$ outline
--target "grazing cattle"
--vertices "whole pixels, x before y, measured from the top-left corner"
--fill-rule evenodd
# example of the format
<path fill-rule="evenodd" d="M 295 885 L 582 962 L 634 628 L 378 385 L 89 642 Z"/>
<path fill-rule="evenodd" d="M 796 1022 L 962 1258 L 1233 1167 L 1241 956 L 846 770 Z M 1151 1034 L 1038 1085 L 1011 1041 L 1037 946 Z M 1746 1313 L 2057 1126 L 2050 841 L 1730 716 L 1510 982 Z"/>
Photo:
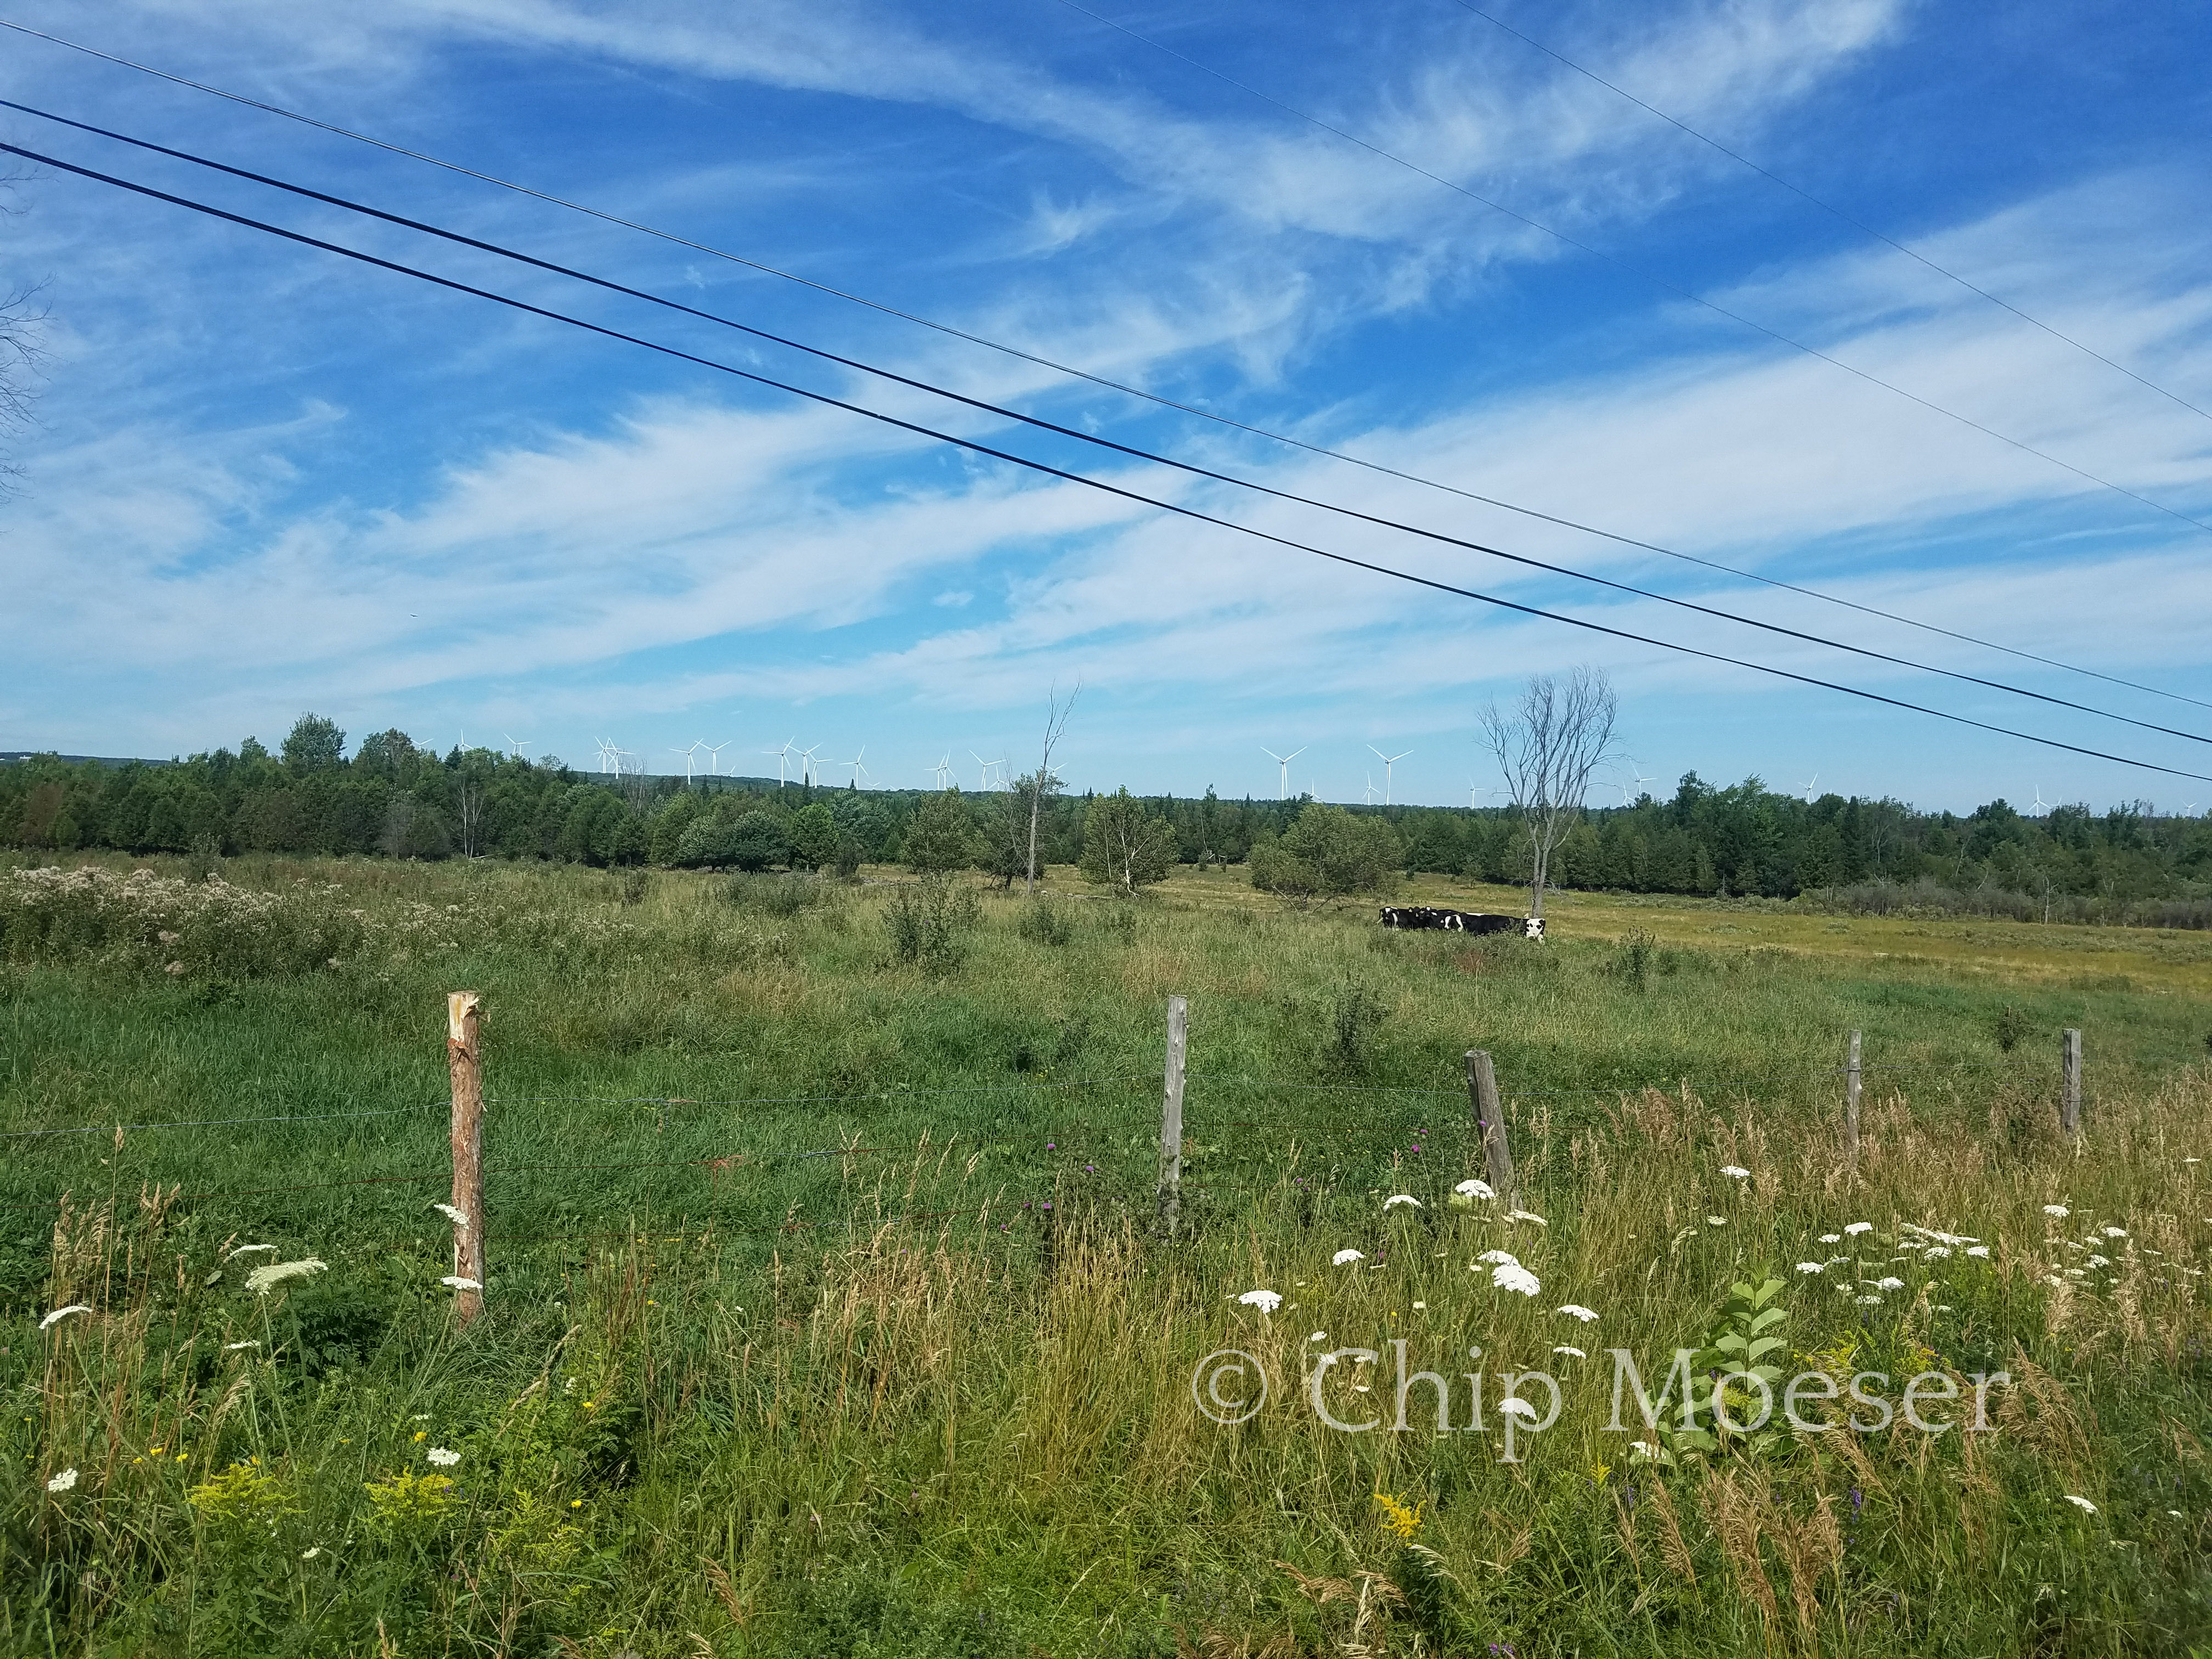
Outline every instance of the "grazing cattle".
<path fill-rule="evenodd" d="M 1520 932 L 1528 939 L 1543 938 L 1543 922 L 1541 918 L 1522 919 L 1501 915 L 1462 912 L 1448 908 L 1410 907 L 1382 907 L 1380 915 L 1382 926 L 1404 929 L 1439 929 L 1479 934 L 1494 934 Z"/>

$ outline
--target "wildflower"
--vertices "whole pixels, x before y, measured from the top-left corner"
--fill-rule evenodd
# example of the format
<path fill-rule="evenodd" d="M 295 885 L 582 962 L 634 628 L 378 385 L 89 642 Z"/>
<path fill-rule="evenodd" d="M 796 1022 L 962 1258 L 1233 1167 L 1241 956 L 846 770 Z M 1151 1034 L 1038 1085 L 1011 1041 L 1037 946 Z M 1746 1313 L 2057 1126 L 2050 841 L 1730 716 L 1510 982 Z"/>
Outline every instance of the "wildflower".
<path fill-rule="evenodd" d="M 1707 1224 L 1713 1227 L 1723 1227 L 1727 1224 L 1725 1218 L 1716 1215 L 1708 1215 L 1705 1218 Z"/>
<path fill-rule="evenodd" d="M 1924 1259 L 1930 1260 L 1947 1259 L 1952 1253 L 1948 1247 L 1937 1245 L 1929 1247 L 1924 1254 Z"/>
<path fill-rule="evenodd" d="M 2087 1270 L 2081 1268 L 2070 1267 L 2064 1270 L 2067 1275 L 2071 1278 L 2087 1278 Z"/>
<path fill-rule="evenodd" d="M 1263 1289 L 1255 1289 L 1243 1293 L 1237 1298 L 1240 1304 L 1258 1308 L 1264 1314 L 1271 1314 L 1280 1304 L 1283 1298 L 1279 1293 Z"/>
<path fill-rule="evenodd" d="M 1557 1345 L 1552 1351 L 1554 1354 L 1565 1355 L 1584 1359 L 1587 1356 L 1583 1351 L 1577 1347 L 1565 1345 Z"/>
<path fill-rule="evenodd" d="M 459 1229 L 466 1230 L 468 1224 L 466 1214 L 457 1207 L 446 1202 L 434 1203 L 431 1206 L 444 1215 Z"/>
<path fill-rule="evenodd" d="M 417 1431 L 411 1437 L 413 1442 L 418 1443 L 428 1438 L 427 1431 Z"/>
<path fill-rule="evenodd" d="M 53 1310 L 44 1316 L 40 1322 L 39 1328 L 43 1332 L 73 1315 L 94 1310 L 90 1304 L 68 1304 Z"/>
<path fill-rule="evenodd" d="M 2064 1218 L 2071 1212 L 2067 1206 L 2055 1203 L 2044 1205 L 2041 1211 L 2047 1216 L 2056 1218 Z"/>
<path fill-rule="evenodd" d="M 449 1468 L 458 1464 L 461 1460 L 461 1455 L 457 1451 L 441 1447 L 434 1447 L 428 1449 L 425 1455 L 432 1464 L 441 1468 Z"/>
<path fill-rule="evenodd" d="M 231 1257 L 246 1255 L 264 1253 L 273 1253 L 276 1248 L 275 1244 L 264 1243 L 246 1245 L 237 1247 L 229 1252 Z"/>
<path fill-rule="evenodd" d="M 1455 1194 L 1472 1199 L 1488 1200 L 1495 1198 L 1494 1189 L 1486 1182 L 1479 1179 L 1469 1179 L 1458 1183 L 1453 1189 Z"/>
<path fill-rule="evenodd" d="M 2107 1225 L 2102 1230 L 2105 1237 L 2112 1239 L 2124 1238 L 2129 1236 L 2126 1230 L 2117 1226 Z"/>
<path fill-rule="evenodd" d="M 1893 1276 L 1886 1276 L 1874 1282 L 1876 1289 L 1885 1291 L 1900 1290 L 1905 1287 L 1902 1279 Z"/>
<path fill-rule="evenodd" d="M 1880 1295 L 1864 1295 L 1855 1298 L 1858 1305 L 1879 1305 L 1882 1299 Z"/>
<path fill-rule="evenodd" d="M 2098 1506 L 2085 1498 L 2072 1494 L 2064 1494 L 2064 1500 L 2074 1504 L 2086 1513 L 2094 1514 L 2098 1513 Z"/>
<path fill-rule="evenodd" d="M 1508 1212 L 1506 1219 L 1529 1222 L 1548 1228 L 1548 1222 L 1540 1215 L 1522 1210 L 1515 1210 Z"/>
<path fill-rule="evenodd" d="M 1841 1235 L 1831 1232 L 1819 1236 L 1817 1242 L 1827 1244 L 1834 1244 L 1841 1242 Z"/>
<path fill-rule="evenodd" d="M 1374 1495 L 1376 1501 L 1383 1506 L 1386 1515 L 1385 1526 L 1402 1540 L 1410 1540 L 1419 1529 L 1423 1505 L 1415 1505 L 1409 1508 L 1396 1498 L 1378 1490 Z"/>
<path fill-rule="evenodd" d="M 1521 1416 L 1534 1421 L 1539 1414 L 1535 1407 L 1530 1403 L 1516 1395 L 1509 1395 L 1499 1402 L 1498 1409 L 1503 1413 Z"/>
<path fill-rule="evenodd" d="M 1425 1301 L 1414 1301 L 1412 1305 L 1414 1310 L 1426 1310 L 1427 1305 Z"/>
<path fill-rule="evenodd" d="M 246 1285 L 248 1290 L 264 1295 L 281 1283 L 295 1279 L 307 1277 L 325 1269 L 328 1264 L 317 1258 L 307 1258 L 292 1261 L 270 1264 L 256 1269 L 246 1276 Z"/>
<path fill-rule="evenodd" d="M 158 1456 L 163 1454 L 166 1449 L 164 1445 L 155 1445 L 148 1448 L 146 1455 L 149 1456 Z"/>
<path fill-rule="evenodd" d="M 46 1483 L 46 1490 L 52 1493 L 61 1493 L 74 1490 L 79 1479 L 79 1471 L 72 1466 L 51 1478 Z"/>
<path fill-rule="evenodd" d="M 259 1339 L 253 1339 L 237 1341 L 224 1345 L 224 1351 L 228 1352 L 255 1348 L 260 1346 Z"/>
<path fill-rule="evenodd" d="M 440 1279 L 441 1285 L 458 1290 L 480 1291 L 484 1288 L 481 1281 L 459 1275 L 446 1275 Z"/>
<path fill-rule="evenodd" d="M 1817 1274 L 1825 1271 L 1825 1262 L 1801 1261 L 1796 1265 L 1796 1270 L 1802 1274 Z"/>
<path fill-rule="evenodd" d="M 1725 1165 L 1721 1167 L 1719 1173 L 1727 1177 L 1741 1180 L 1748 1179 L 1750 1172 L 1747 1169 L 1734 1165 Z"/>
<path fill-rule="evenodd" d="M 1872 1231 L 1872 1223 L 1859 1221 L 1846 1224 L 1843 1231 L 1846 1237 L 1855 1237 Z"/>
<path fill-rule="evenodd" d="M 1964 1254 L 1970 1257 L 1986 1259 L 1990 1255 L 1990 1248 L 1985 1245 L 1975 1245 L 1968 1248 Z"/>
<path fill-rule="evenodd" d="M 1484 1252 L 1476 1258 L 1477 1263 L 1518 1265 L 1517 1258 L 1510 1253 L 1498 1249 L 1493 1249 Z"/>
<path fill-rule="evenodd" d="M 1324 1331 L 1316 1331 L 1308 1339 L 1309 1344 L 1322 1342 L 1328 1340 L 1328 1334 Z"/>
<path fill-rule="evenodd" d="M 1540 1292 L 1540 1282 L 1535 1275 L 1524 1267 L 1514 1263 L 1503 1263 L 1492 1267 L 1491 1276 L 1493 1287 L 1504 1291 L 1513 1291 L 1532 1298 Z"/>
<path fill-rule="evenodd" d="M 1594 1310 L 1580 1304 L 1569 1304 L 1561 1306 L 1555 1310 L 1559 1314 L 1571 1317 L 1582 1322 L 1592 1322 L 1599 1316 Z"/>
<path fill-rule="evenodd" d="M 579 1498 L 570 1500 L 571 1510 L 582 1508 L 583 1500 Z"/>
<path fill-rule="evenodd" d="M 1382 1206 L 1386 1212 L 1401 1206 L 1410 1206 L 1415 1207 L 1423 1207 L 1419 1200 L 1409 1194 L 1400 1194 L 1392 1195 L 1386 1199 Z"/>
<path fill-rule="evenodd" d="M 1332 1265 L 1341 1266 L 1354 1263 L 1365 1259 L 1364 1253 L 1356 1249 L 1346 1248 L 1337 1251 L 1331 1257 Z"/>
<path fill-rule="evenodd" d="M 2109 1259 L 2100 1255 L 2093 1254 L 2086 1259 L 2088 1267 L 2100 1267 L 2109 1265 Z"/>

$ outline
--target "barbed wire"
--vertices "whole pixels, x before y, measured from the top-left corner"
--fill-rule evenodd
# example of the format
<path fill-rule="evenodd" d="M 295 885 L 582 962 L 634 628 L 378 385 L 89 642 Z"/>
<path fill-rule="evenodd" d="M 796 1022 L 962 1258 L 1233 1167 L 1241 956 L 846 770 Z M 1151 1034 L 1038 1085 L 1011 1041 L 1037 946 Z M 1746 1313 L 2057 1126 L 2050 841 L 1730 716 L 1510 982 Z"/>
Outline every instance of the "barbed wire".
<path fill-rule="evenodd" d="M 82 1133 L 131 1133 L 154 1129 L 228 1126 L 281 1122 L 312 1122 L 398 1115 L 434 1109 L 449 1103 L 441 1099 L 417 1106 L 343 1113 L 274 1115 L 216 1120 L 183 1121 L 171 1120 L 129 1124 L 103 1123 L 0 1132 L 0 1138 L 33 1138 Z"/>

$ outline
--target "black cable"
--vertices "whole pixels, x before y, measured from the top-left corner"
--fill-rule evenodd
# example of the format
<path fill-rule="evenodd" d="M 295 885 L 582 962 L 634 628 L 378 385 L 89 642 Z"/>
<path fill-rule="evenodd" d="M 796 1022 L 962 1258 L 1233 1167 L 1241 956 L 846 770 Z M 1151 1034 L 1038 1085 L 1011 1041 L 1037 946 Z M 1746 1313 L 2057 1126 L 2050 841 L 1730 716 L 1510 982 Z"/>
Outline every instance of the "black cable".
<path fill-rule="evenodd" d="M 2027 660 L 2193 706 L 2212 708 L 2211 702 L 2016 648 L 1873 606 L 1452 485 L 1205 410 L 752 259 L 296 112 L 171 73 L 0 18 L 1 27 L 184 87 L 366 144 L 739 265 L 1139 399 L 1313 454 L 1541 521 Z"/>
<path fill-rule="evenodd" d="M 1656 638 L 1495 596 L 1304 543 L 1081 474 L 576 317 L 69 162 L 10 143 L 0 143 L 0 151 L 274 236 L 643 349 L 1059 479 L 1335 562 L 1525 615 L 1705 660 L 1754 672 L 2085 757 L 2199 781 L 2212 782 L 2211 776 L 2063 742 L 1796 672 Z M 1486 553 L 1498 550 L 1469 543 Z"/>
<path fill-rule="evenodd" d="M 1073 0 L 1059 0 L 1061 4 L 1313 125 L 1558 240 L 1563 245 L 1606 262 L 1673 295 L 1929 410 L 2176 520 L 2212 534 L 2212 524 L 2165 505 L 1911 392 L 1752 319 L 1472 190 L 1243 82 Z"/>
<path fill-rule="evenodd" d="M 1103 437 L 945 388 L 652 293 L 497 244 L 303 185 L 1 98 L 3 107 L 473 248 L 714 324 L 866 374 L 1117 453 L 1375 526 L 1502 559 L 1795 640 L 1994 690 L 2212 746 L 2211 738 L 1973 674 L 1927 664 L 1747 617 L 1528 556 L 1516 554 L 1287 490 Z"/>
<path fill-rule="evenodd" d="M 1544 54 L 1842 222 L 2066 344 L 2098 361 L 2191 413 L 2212 421 L 2211 413 L 1926 257 L 1913 248 L 1855 217 L 1650 103 L 1467 0 L 1454 0 L 1462 8 Z"/>

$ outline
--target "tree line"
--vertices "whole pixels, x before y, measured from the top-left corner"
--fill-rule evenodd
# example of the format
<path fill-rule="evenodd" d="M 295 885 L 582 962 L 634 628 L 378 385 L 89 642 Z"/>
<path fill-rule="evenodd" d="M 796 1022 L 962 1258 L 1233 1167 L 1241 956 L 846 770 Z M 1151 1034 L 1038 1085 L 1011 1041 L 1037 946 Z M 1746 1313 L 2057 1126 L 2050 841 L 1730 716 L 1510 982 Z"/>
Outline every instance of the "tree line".
<path fill-rule="evenodd" d="M 1386 890 L 1399 874 L 1436 872 L 1495 883 L 1526 883 L 1534 850 L 1527 819 L 1509 809 L 1330 806 L 1311 801 L 1066 793 L 1042 769 L 994 792 L 866 790 L 725 778 L 611 777 L 476 749 L 435 754 L 395 729 L 368 737 L 348 756 L 344 733 L 328 720 L 305 715 L 273 753 L 255 739 L 165 765 L 68 763 L 47 755 L 0 768 L 0 843 L 41 853 L 97 848 L 222 856 L 253 854 L 532 859 L 594 865 L 830 869 L 897 863 L 927 871 L 980 870 L 1009 885 L 1025 878 L 1033 834 L 1038 864 L 1073 865 L 1098 884 L 1134 891 L 1179 866 L 1244 866 L 1255 884 L 1295 899 Z M 1965 815 L 1918 811 L 1897 799 L 1782 795 L 1754 778 L 1718 787 L 1690 773 L 1669 796 L 1581 811 L 1549 852 L 1553 887 L 1786 899 L 1809 893 L 1847 908 L 1942 908 L 2048 919 L 2212 925 L 2212 822 L 2157 814 L 2142 802 L 2100 812 L 2073 805 L 2028 817 L 2000 799 Z"/>

